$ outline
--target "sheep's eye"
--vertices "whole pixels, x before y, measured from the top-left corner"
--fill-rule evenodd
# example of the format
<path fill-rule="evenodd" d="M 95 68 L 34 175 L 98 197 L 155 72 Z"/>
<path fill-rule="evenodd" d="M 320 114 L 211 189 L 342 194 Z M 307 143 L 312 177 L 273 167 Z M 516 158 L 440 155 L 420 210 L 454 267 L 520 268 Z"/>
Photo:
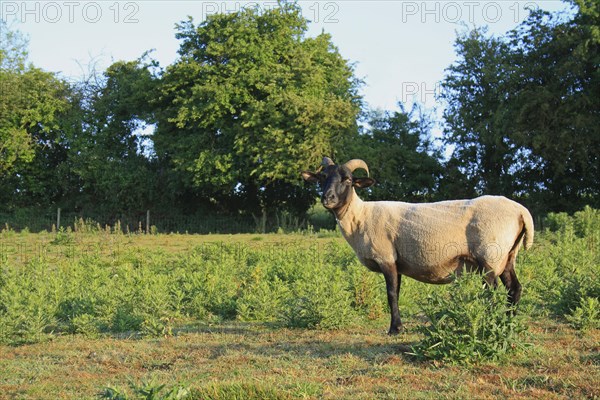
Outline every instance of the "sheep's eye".
<path fill-rule="evenodd" d="M 343 179 L 343 182 L 347 184 L 351 183 L 352 181 L 353 180 L 349 177 L 347 177 Z"/>

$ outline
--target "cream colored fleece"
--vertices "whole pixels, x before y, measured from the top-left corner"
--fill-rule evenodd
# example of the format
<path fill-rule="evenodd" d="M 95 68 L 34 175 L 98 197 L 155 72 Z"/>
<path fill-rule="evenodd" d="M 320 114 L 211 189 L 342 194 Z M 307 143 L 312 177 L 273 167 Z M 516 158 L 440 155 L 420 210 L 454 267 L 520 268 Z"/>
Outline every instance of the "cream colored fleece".
<path fill-rule="evenodd" d="M 533 241 L 533 220 L 527 209 L 516 202 L 500 196 L 485 196 L 470 200 L 460 200 L 418 204 L 399 202 L 364 202 L 353 192 L 349 206 L 338 222 L 344 236 L 363 264 L 372 270 L 379 271 L 379 264 L 395 263 L 399 273 L 427 283 L 446 283 L 451 280 L 451 273 L 460 271 L 464 265 L 493 272 L 493 278 L 503 273 L 510 251 L 517 252 L 523 240 L 519 236 L 524 229 L 524 248 L 529 248 Z"/>

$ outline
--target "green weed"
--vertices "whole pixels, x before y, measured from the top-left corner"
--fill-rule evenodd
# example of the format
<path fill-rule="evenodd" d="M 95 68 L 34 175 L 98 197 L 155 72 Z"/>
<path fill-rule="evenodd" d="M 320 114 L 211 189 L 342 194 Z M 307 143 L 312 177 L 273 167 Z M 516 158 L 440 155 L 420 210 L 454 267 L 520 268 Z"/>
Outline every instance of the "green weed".
<path fill-rule="evenodd" d="M 353 322 L 356 316 L 356 311 L 352 306 L 352 298 L 347 279 L 347 273 L 338 268 L 331 266 L 325 266 L 321 268 L 308 268 L 304 270 L 303 276 L 291 285 L 291 295 L 286 299 L 282 317 L 285 326 L 296 328 L 311 328 L 334 329 L 349 325 Z"/>
<path fill-rule="evenodd" d="M 585 297 L 580 300 L 580 305 L 569 313 L 566 318 L 574 328 L 582 331 L 586 331 L 593 328 L 600 329 L 600 303 L 597 297 Z"/>
<path fill-rule="evenodd" d="M 225 242 L 211 242 L 175 251 L 164 251 L 151 245 L 135 246 L 133 237 L 100 228 L 91 221 L 78 221 L 76 233 L 66 230 L 43 234 L 5 232 L 0 275 L 0 343 L 19 344 L 43 341 L 57 334 L 78 334 L 94 337 L 119 333 L 159 337 L 173 334 L 180 327 L 198 322 L 213 323 L 236 319 L 293 328 L 338 329 L 386 318 L 388 311 L 383 276 L 370 272 L 358 262 L 351 248 L 340 239 L 337 231 L 332 238 L 306 234 L 253 236 L 243 245 L 232 236 Z M 597 278 L 600 262 L 596 238 L 600 224 L 597 210 L 586 209 L 572 216 L 560 214 L 548 216 L 552 229 L 537 235 L 533 250 L 519 254 L 517 273 L 524 289 L 520 309 L 522 316 L 550 316 L 585 333 L 598 327 L 598 301 L 600 297 L 600 282 Z M 469 353 L 494 358 L 513 345 L 503 341 L 518 337 L 519 320 L 505 320 L 505 290 L 482 290 L 479 276 L 470 293 L 460 281 L 446 289 L 403 278 L 399 308 L 404 319 L 410 319 L 421 310 L 433 322 L 430 327 L 417 326 L 427 338 L 420 349 L 422 356 L 469 360 Z M 19 243 L 34 240 L 42 242 L 35 254 L 25 257 L 19 253 Z M 167 238 L 174 243 L 181 239 L 163 235 L 140 235 L 137 239 L 150 243 Z M 460 334 L 473 340 L 468 345 L 456 340 Z M 68 245 L 68 254 L 57 250 Z M 457 349 L 444 348 L 454 343 Z"/>
<path fill-rule="evenodd" d="M 74 243 L 74 237 L 73 235 L 70 227 L 65 230 L 64 227 L 60 227 L 60 229 L 56 232 L 56 236 L 55 237 L 50 243 L 56 245 L 69 245 Z"/>
<path fill-rule="evenodd" d="M 98 396 L 100 399 L 117 400 L 181 400 L 197 398 L 199 397 L 193 396 L 190 389 L 182 386 L 177 386 L 165 391 L 167 385 L 163 384 L 159 384 L 153 381 L 148 382 L 144 381 L 140 384 L 130 381 L 129 385 L 130 391 L 118 388 L 110 387 L 105 388 Z"/>
<path fill-rule="evenodd" d="M 525 328 L 522 318 L 512 315 L 513 310 L 507 303 L 505 290 L 487 288 L 482 282 L 481 275 L 474 273 L 464 273 L 453 282 L 449 290 L 437 292 L 429 296 L 421 307 L 430 324 L 417 326 L 417 330 L 424 335 L 422 341 L 413 347 L 413 354 L 421 359 L 443 360 L 463 364 L 469 364 L 484 361 L 501 359 L 515 350 L 525 347 L 522 334 Z"/>

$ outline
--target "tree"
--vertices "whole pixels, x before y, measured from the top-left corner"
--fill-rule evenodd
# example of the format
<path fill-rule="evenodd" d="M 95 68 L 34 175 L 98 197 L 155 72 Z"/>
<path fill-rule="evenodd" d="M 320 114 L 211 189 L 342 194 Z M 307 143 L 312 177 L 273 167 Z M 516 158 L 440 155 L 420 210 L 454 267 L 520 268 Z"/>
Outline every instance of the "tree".
<path fill-rule="evenodd" d="M 517 29 L 510 33 L 515 55 L 513 59 L 516 68 L 512 78 L 512 92 L 509 113 L 511 122 L 508 131 L 517 143 L 526 150 L 527 158 L 523 163 L 521 179 L 528 182 L 527 189 L 537 206 L 552 210 L 576 210 L 586 204 L 600 205 L 600 105 L 600 9 L 599 2 L 578 0 L 571 2 L 578 7 L 575 15 L 570 19 L 540 11 L 532 12 L 527 20 Z"/>
<path fill-rule="evenodd" d="M 327 34 L 306 39 L 307 21 L 302 17 L 298 5 L 284 3 L 275 9 L 262 11 L 250 8 L 235 13 L 210 15 L 206 21 L 195 27 L 192 18 L 178 25 L 177 38 L 181 39 L 180 59 L 165 70 L 159 102 L 158 125 L 154 140 L 157 157 L 174 171 L 170 178 L 178 190 L 203 198 L 214 208 L 230 212 L 245 210 L 253 213 L 281 207 L 297 212 L 305 211 L 314 199 L 297 185 L 299 171 L 319 162 L 323 154 L 333 154 L 333 148 L 356 129 L 356 117 L 360 108 L 360 99 L 357 93 L 358 81 L 354 78 L 352 67 L 340 55 Z"/>
<path fill-rule="evenodd" d="M 159 66 L 153 61 L 148 62 L 145 54 L 140 59 L 128 62 L 120 61 L 114 63 L 100 76 L 93 74 L 77 88 L 77 106 L 80 111 L 78 117 L 80 121 L 70 136 L 71 143 L 68 164 L 73 179 L 79 187 L 75 197 L 65 200 L 71 207 L 79 209 L 86 208 L 113 214 L 143 210 L 159 202 L 160 192 L 157 177 L 157 170 L 153 157 L 153 150 L 147 136 L 142 135 L 144 128 L 154 123 L 154 115 L 152 102 L 157 92 L 159 79 L 154 70 Z"/>
<path fill-rule="evenodd" d="M 405 111 L 403 105 L 398 103 L 399 110 L 391 112 L 378 110 L 370 112 L 367 117 L 367 127 L 364 133 L 356 136 L 354 140 L 348 142 L 341 162 L 353 158 L 362 158 L 368 163 L 371 174 L 377 179 L 377 184 L 372 187 L 363 195 L 368 198 L 383 200 L 430 201 L 435 197 L 442 174 L 441 155 L 438 149 L 434 147 L 431 137 L 432 122 L 428 115 L 424 113 L 422 109 L 416 106 L 409 112 Z"/>
<path fill-rule="evenodd" d="M 67 103 L 64 97 L 65 84 L 56 78 L 53 73 L 48 73 L 27 64 L 27 42 L 20 32 L 9 30 L 5 22 L 0 19 L 0 90 L 1 94 L 0 99 L 0 174 L 7 174 L 19 163 L 31 162 L 35 155 L 36 147 L 46 145 L 42 136 L 57 128 L 57 115 L 66 108 Z"/>
<path fill-rule="evenodd" d="M 505 120 L 505 108 L 507 102 L 506 81 L 511 74 L 510 49 L 504 40 L 487 36 L 485 30 L 475 29 L 458 37 L 455 46 L 459 59 L 446 70 L 447 74 L 442 83 L 441 98 L 448 103 L 443 115 L 446 122 L 445 143 L 454 147 L 451 157 L 479 194 L 512 194 L 514 190 L 511 169 L 515 162 L 516 146 L 504 132 Z"/>
<path fill-rule="evenodd" d="M 52 74 L 41 70 L 27 63 L 27 41 L 19 32 L 9 30 L 4 21 L 0 20 L 0 184 L 2 188 L 0 199 L 3 208 L 28 205 L 47 205 L 55 200 L 58 186 L 55 171 L 65 154 L 60 118 L 69 108 L 69 85 Z"/>
<path fill-rule="evenodd" d="M 448 74 L 444 81 L 442 96 L 449 104 L 444 115 L 447 126 L 445 134 L 447 143 L 455 147 L 451 160 L 475 186 L 479 193 L 496 193 L 520 198 L 537 212 L 564 210 L 573 211 L 587 204 L 600 205 L 600 158 L 597 150 L 600 146 L 600 79 L 600 6 L 597 1 L 573 0 L 574 9 L 571 15 L 552 14 L 541 10 L 533 11 L 521 25 L 500 38 L 488 37 L 483 30 L 476 29 L 457 38 L 457 51 L 460 59 L 447 69 Z"/>

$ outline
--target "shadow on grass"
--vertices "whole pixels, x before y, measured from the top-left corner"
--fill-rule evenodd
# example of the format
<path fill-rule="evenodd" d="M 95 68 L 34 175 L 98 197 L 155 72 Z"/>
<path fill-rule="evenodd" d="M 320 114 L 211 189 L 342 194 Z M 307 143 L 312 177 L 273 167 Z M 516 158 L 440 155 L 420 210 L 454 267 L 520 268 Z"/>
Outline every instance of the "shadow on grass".
<path fill-rule="evenodd" d="M 227 354 L 240 354 L 288 360 L 299 359 L 309 360 L 313 359 L 326 360 L 337 357 L 348 355 L 362 359 L 368 363 L 379 362 L 387 357 L 400 357 L 402 361 L 417 364 L 422 363 L 411 355 L 412 348 L 417 342 L 413 333 L 409 331 L 394 337 L 384 333 L 363 328 L 359 328 L 355 331 L 345 330 L 334 331 L 298 329 L 288 329 L 262 323 L 227 322 L 216 325 L 209 325 L 199 324 L 191 325 L 177 331 L 176 335 L 194 334 L 207 335 L 212 337 L 202 346 L 209 351 L 209 359 L 216 359 Z"/>

